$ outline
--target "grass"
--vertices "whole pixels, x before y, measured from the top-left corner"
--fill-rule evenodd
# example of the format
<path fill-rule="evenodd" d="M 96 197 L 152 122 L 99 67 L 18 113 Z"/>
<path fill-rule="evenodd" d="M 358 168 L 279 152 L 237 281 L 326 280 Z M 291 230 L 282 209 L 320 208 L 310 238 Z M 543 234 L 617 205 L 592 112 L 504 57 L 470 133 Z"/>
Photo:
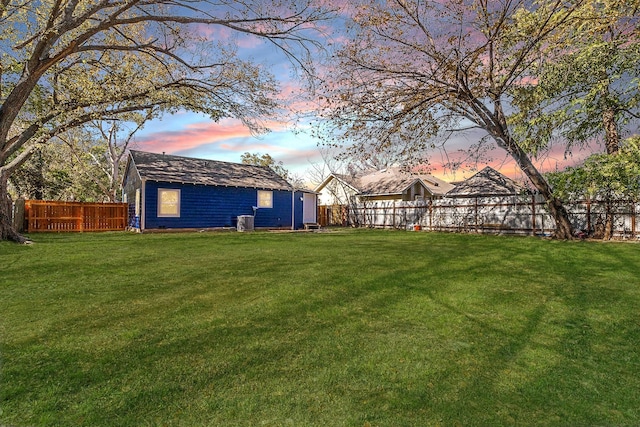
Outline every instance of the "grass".
<path fill-rule="evenodd" d="M 250 233 L 127 234 L 123 233 L 31 235 L 36 244 L 24 247 L 0 241 L 0 425 L 25 426 L 73 425 L 116 426 L 287 426 L 564 425 L 640 425 L 640 248 L 639 244 L 549 241 L 531 238 L 358 230 L 341 232 L 304 234 Z"/>

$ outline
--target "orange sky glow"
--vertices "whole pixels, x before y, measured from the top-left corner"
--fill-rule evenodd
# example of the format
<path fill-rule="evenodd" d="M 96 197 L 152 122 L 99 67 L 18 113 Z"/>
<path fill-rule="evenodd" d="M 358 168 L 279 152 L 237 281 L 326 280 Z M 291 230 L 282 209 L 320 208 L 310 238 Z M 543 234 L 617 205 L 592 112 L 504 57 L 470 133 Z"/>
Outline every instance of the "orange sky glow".
<path fill-rule="evenodd" d="M 147 151 L 234 162 L 240 162 L 242 154 L 246 152 L 263 154 L 268 153 L 277 161 L 282 162 L 284 167 L 304 179 L 315 166 L 323 162 L 317 139 L 303 129 L 292 130 L 286 123 L 272 122 L 266 124 L 272 131 L 264 135 L 255 136 L 237 119 L 225 119 L 215 122 L 201 115 L 190 113 L 180 113 L 154 120 L 144 128 L 137 138 L 134 148 Z M 293 65 L 276 47 L 255 37 L 235 33 L 226 27 L 196 27 L 201 35 L 220 42 L 232 40 L 238 46 L 238 54 L 262 64 L 271 71 L 280 83 L 281 99 L 290 109 L 298 111 L 311 110 L 312 105 L 301 97 L 294 97 L 302 90 L 300 82 L 292 72 Z M 473 165 L 465 164 L 453 171 L 446 167 L 446 161 L 455 160 L 459 149 L 478 142 L 472 138 L 461 139 L 447 143 L 449 152 L 445 155 L 441 152 L 433 152 L 429 159 L 430 173 L 447 181 L 457 181 L 467 178 L 487 165 L 520 182 L 526 181 L 524 175 L 504 151 L 496 148 L 482 164 Z M 561 170 L 568 166 L 577 164 L 589 154 L 602 148 L 594 145 L 583 151 L 575 150 L 569 156 L 559 143 L 534 163 L 541 172 Z M 332 34 L 334 43 L 340 43 L 342 34 Z M 328 26 L 323 29 L 326 34 L 332 33 L 332 28 Z M 325 0 L 330 4 L 334 0 Z M 344 7 L 350 7 L 347 1 Z"/>

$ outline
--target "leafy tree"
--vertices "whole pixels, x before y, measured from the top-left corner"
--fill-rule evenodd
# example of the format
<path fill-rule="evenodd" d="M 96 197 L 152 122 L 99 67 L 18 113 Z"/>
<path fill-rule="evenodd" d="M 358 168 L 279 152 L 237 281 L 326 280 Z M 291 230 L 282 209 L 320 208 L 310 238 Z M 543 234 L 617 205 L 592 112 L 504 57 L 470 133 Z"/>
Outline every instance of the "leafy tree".
<path fill-rule="evenodd" d="M 517 137 L 509 120 L 514 111 L 514 90 L 531 79 L 532 63 L 541 60 L 540 52 L 557 32 L 564 31 L 575 23 L 581 2 L 545 1 L 512 1 L 446 0 L 435 2 L 413 0 L 363 1 L 351 6 L 354 11 L 348 27 L 348 42 L 336 54 L 336 63 L 324 80 L 326 106 L 322 116 L 330 120 L 329 139 L 337 134 L 351 150 L 365 153 L 383 151 L 389 147 L 402 146 L 404 156 L 421 156 L 454 133 L 475 130 L 482 131 L 513 158 L 535 188 L 545 199 L 556 224 L 556 237 L 572 238 L 572 228 L 562 201 L 553 194 L 551 186 L 534 164 L 528 148 Z"/>
<path fill-rule="evenodd" d="M 55 157 L 55 148 L 42 147 L 35 152 L 25 164 L 12 175 L 11 182 L 14 191 L 19 197 L 42 200 L 56 200 L 63 191 L 70 186 L 71 180 L 67 171 L 54 161 Z"/>
<path fill-rule="evenodd" d="M 546 59 L 533 64 L 535 79 L 517 89 L 514 103 L 519 107 L 519 113 L 512 120 L 515 130 L 532 152 L 546 148 L 554 138 L 561 137 L 570 151 L 573 146 L 603 139 L 606 153 L 611 154 L 618 152 L 624 127 L 631 121 L 640 118 L 640 32 L 638 28 L 640 0 L 592 0 L 583 3 L 578 12 L 579 19 L 576 25 L 557 35 L 554 40 L 541 50 Z M 520 19 L 533 19 L 530 15 Z"/>
<path fill-rule="evenodd" d="M 282 161 L 277 161 L 271 157 L 268 153 L 263 154 L 246 152 L 241 155 L 241 163 L 246 164 L 260 166 L 265 166 L 270 168 L 277 174 L 297 188 L 302 188 L 304 185 L 302 178 L 293 174 L 285 168 Z"/>
<path fill-rule="evenodd" d="M 101 191 L 98 198 L 113 202 L 119 201 L 119 190 L 122 172 L 125 166 L 124 162 L 126 155 L 136 133 L 143 127 L 146 122 L 154 117 L 153 109 L 148 111 L 124 116 L 120 119 L 115 119 L 90 122 L 83 127 L 81 132 L 68 132 L 58 137 L 66 144 L 71 158 L 79 165 L 79 172 L 96 187 Z"/>
<path fill-rule="evenodd" d="M 628 200 L 636 202 L 640 199 L 640 137 L 636 136 L 623 141 L 615 154 L 602 153 L 590 155 L 581 166 L 570 167 L 563 171 L 548 174 L 549 181 L 552 185 L 557 196 L 566 200 L 581 200 L 585 199 L 598 200 L 604 200 L 606 208 L 603 235 L 603 239 L 611 239 L 613 232 L 613 224 L 612 203 L 616 200 Z"/>
<path fill-rule="evenodd" d="M 284 167 L 283 162 L 277 161 L 271 157 L 268 153 L 263 154 L 257 153 L 252 153 L 246 152 L 241 155 L 241 163 L 249 165 L 264 166 L 271 168 L 274 172 L 286 180 L 288 180 L 289 176 L 289 171 Z"/>
<path fill-rule="evenodd" d="M 200 1 L 162 0 L 126 0 L 115 2 L 108 0 L 41 1 L 3 2 L 0 12 L 0 239 L 25 240 L 11 227 L 8 177 L 42 145 L 69 130 L 105 118 L 115 120 L 121 115 L 155 108 L 158 113 L 187 109 L 206 113 L 214 120 L 224 117 L 236 117 L 257 132 L 265 130 L 263 120 L 277 113 L 280 108 L 273 98 L 278 89 L 274 78 L 258 66 L 240 59 L 231 39 L 211 41 L 203 37 L 200 25 L 261 38 L 278 47 L 297 64 L 308 70 L 306 60 L 316 42 L 309 37 L 309 28 L 327 16 L 326 12 L 304 1 L 285 0 L 274 3 L 245 0 Z"/>
<path fill-rule="evenodd" d="M 68 145 L 60 139 L 55 139 L 49 143 L 41 146 L 9 178 L 9 189 L 13 198 L 19 197 L 31 199 L 50 200 L 71 200 L 91 202 L 111 201 L 108 185 L 109 181 L 101 165 L 95 163 L 94 159 L 101 160 L 106 166 L 107 160 L 104 155 L 104 148 L 96 145 L 85 151 L 80 151 L 75 147 Z M 66 141 L 78 139 L 84 142 L 92 137 L 82 129 L 76 129 L 62 135 Z"/>
<path fill-rule="evenodd" d="M 603 140 L 606 154 L 611 155 L 618 153 L 625 128 L 632 121 L 640 118 L 640 32 L 637 28 L 640 9 L 640 1 L 593 0 L 584 2 L 578 12 L 579 19 L 576 25 L 561 33 L 542 52 L 548 60 L 537 62 L 533 68 L 538 78 L 518 88 L 514 101 L 520 112 L 511 119 L 516 132 L 531 152 L 535 153 L 548 147 L 554 139 L 561 138 L 569 153 L 574 147 Z M 590 177 L 611 174 L 611 165 L 619 162 L 619 158 L 607 160 L 600 156 L 591 157 L 581 168 L 572 168 L 567 172 L 574 182 L 585 182 L 576 178 L 583 173 Z M 605 220 L 605 238 L 610 238 L 613 230 L 612 198 L 616 197 L 613 183 L 602 185 L 597 195 L 608 207 Z M 594 169 L 598 164 L 605 169 L 600 174 Z M 613 173 L 609 178 L 624 178 Z"/>

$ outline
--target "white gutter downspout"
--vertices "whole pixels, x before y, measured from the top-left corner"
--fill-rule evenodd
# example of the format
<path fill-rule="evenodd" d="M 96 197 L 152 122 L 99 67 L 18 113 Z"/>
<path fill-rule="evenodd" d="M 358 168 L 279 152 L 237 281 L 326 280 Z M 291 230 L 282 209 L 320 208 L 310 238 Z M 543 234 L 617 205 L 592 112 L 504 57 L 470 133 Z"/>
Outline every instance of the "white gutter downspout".
<path fill-rule="evenodd" d="M 291 229 L 293 231 L 295 231 L 295 187 L 292 187 L 292 217 L 291 222 L 292 220 Z"/>
<path fill-rule="evenodd" d="M 145 225 L 146 209 L 146 178 L 142 180 L 141 192 L 140 223 L 140 232 L 144 231 L 146 224 Z"/>

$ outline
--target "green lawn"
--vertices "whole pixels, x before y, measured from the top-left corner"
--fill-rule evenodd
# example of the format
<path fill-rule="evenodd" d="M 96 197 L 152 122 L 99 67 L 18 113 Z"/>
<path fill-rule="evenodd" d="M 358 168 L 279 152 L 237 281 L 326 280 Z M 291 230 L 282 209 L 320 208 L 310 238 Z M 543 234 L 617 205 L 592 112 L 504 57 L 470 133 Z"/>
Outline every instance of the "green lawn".
<path fill-rule="evenodd" d="M 87 234 L 31 235 L 36 244 L 24 247 L 0 241 L 0 425 L 23 426 L 202 426 L 263 426 L 640 425 L 640 245 L 625 243 L 569 242 L 512 237 L 358 230 L 326 233 L 293 234 L 285 233 Z"/>

